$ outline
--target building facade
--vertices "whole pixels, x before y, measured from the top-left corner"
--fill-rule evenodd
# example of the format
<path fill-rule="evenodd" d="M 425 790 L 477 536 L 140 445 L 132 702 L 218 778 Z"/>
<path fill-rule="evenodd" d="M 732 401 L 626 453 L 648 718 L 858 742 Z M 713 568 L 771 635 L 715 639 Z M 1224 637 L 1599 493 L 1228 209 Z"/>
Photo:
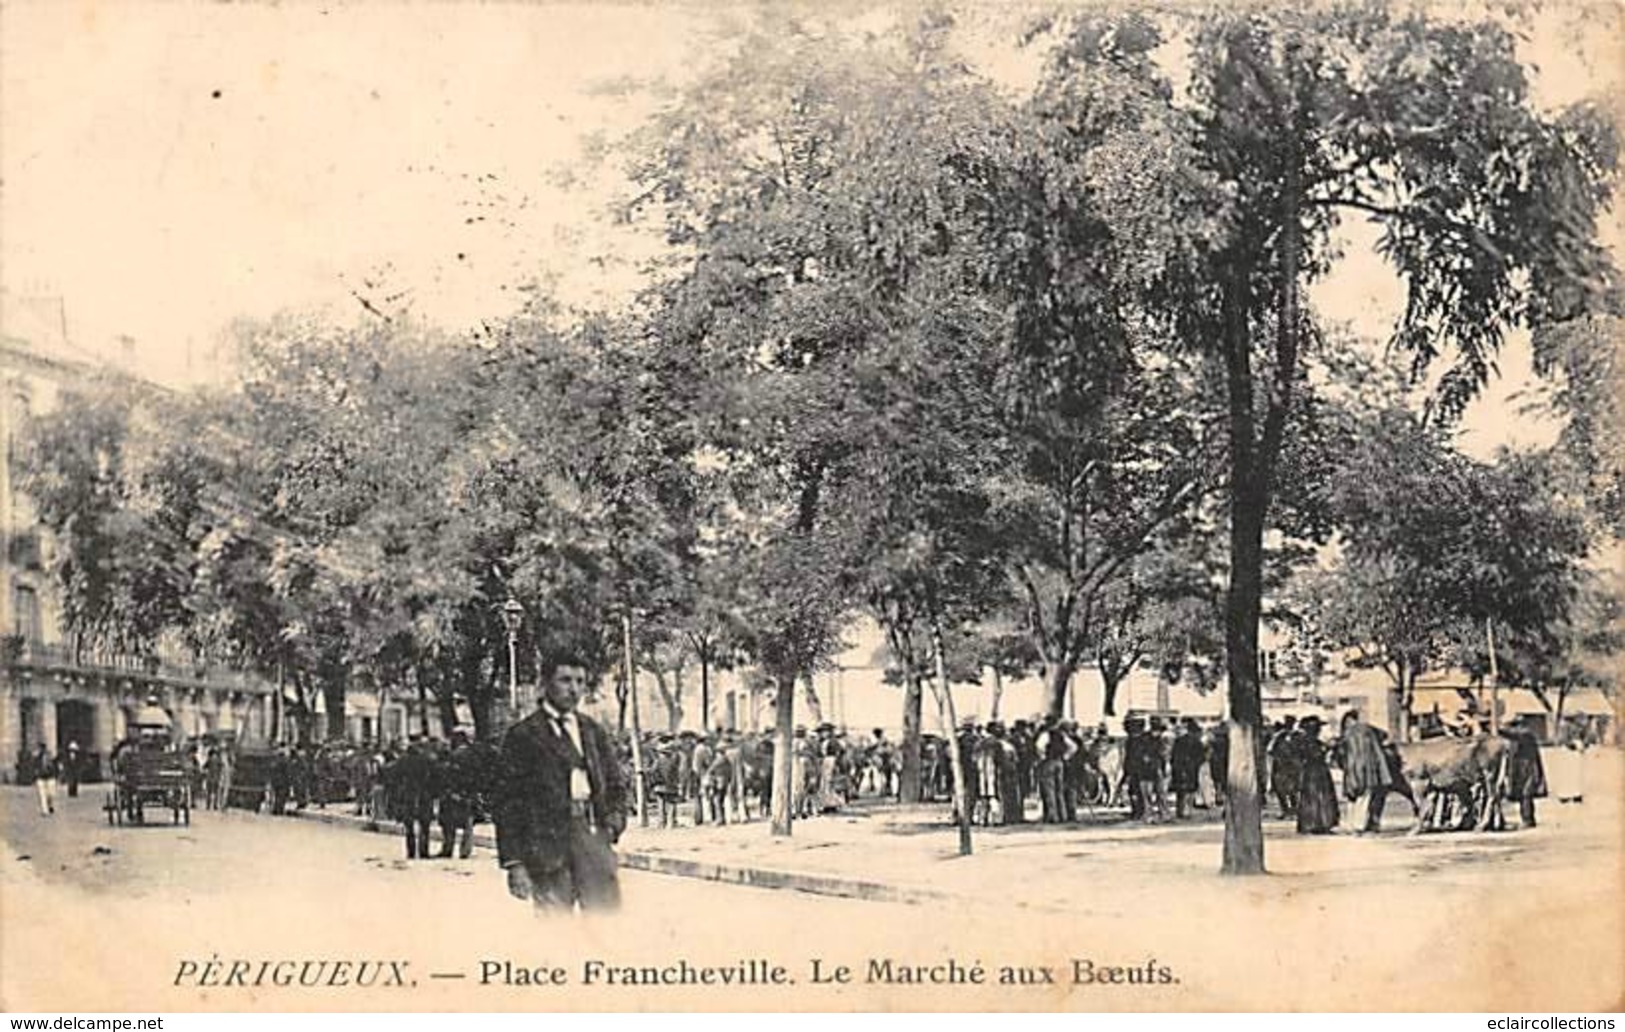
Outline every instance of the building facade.
<path fill-rule="evenodd" d="M 138 710 L 152 698 L 170 715 L 177 738 L 225 732 L 248 744 L 263 743 L 271 737 L 277 717 L 273 686 L 244 672 L 204 667 L 178 649 L 159 649 L 155 656 L 131 657 L 76 640 L 64 632 L 59 601 L 49 569 L 53 542 L 38 522 L 28 498 L 17 487 L 18 443 L 28 418 L 54 410 L 62 393 L 112 380 L 131 381 L 127 373 L 74 350 L 67 341 L 60 310 L 7 298 L 5 326 L 0 336 L 0 548 L 0 774 L 6 780 L 15 780 L 18 760 L 41 744 L 57 755 L 76 743 L 92 774 L 105 770 L 105 758 L 126 733 Z"/>

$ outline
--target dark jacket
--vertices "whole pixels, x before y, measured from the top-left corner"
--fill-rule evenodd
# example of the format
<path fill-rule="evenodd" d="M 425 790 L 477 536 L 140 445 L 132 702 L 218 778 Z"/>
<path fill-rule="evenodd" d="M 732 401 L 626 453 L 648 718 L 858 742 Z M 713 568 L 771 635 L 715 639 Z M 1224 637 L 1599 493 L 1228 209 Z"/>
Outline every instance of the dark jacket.
<path fill-rule="evenodd" d="M 1198 790 L 1200 769 L 1206 758 L 1206 751 L 1198 734 L 1186 732 L 1176 738 L 1172 748 L 1171 763 L 1171 787 L 1173 791 L 1193 793 Z"/>
<path fill-rule="evenodd" d="M 36 754 L 33 760 L 33 780 L 41 780 L 54 779 L 59 776 L 59 766 L 57 758 L 47 753 L 45 754 Z"/>
<path fill-rule="evenodd" d="M 571 820 L 570 773 L 574 766 L 575 748 L 567 733 L 561 733 L 540 709 L 510 729 L 503 742 L 494 813 L 499 860 L 503 865 L 528 860 L 553 861 L 568 856 Z M 609 831 L 612 841 L 625 826 L 626 787 L 610 738 L 595 721 L 577 713 L 584 765 L 590 785 L 593 823 Z"/>
<path fill-rule="evenodd" d="M 1500 734 L 1513 745 L 1507 771 L 1506 797 L 1517 800 L 1542 798 L 1548 795 L 1548 787 L 1538 740 L 1533 734 L 1521 728 L 1504 728 Z"/>
<path fill-rule="evenodd" d="M 384 772 L 387 804 L 390 818 L 401 821 L 426 820 L 433 815 L 438 776 L 434 759 L 421 743 L 415 743 L 402 754 L 387 765 Z"/>
<path fill-rule="evenodd" d="M 1160 780 L 1165 768 L 1165 763 L 1160 741 L 1150 733 L 1134 732 L 1129 735 L 1125 742 L 1124 753 L 1124 772 L 1129 779 L 1135 781 L 1147 781 Z"/>

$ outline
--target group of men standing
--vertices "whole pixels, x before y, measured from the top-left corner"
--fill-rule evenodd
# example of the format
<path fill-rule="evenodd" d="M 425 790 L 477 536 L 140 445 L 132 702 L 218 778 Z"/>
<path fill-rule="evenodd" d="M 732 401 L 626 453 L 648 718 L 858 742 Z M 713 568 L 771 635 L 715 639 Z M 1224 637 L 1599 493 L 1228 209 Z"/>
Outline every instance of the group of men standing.
<path fill-rule="evenodd" d="M 691 805 L 693 825 L 723 824 L 744 819 L 746 806 L 746 744 L 736 732 L 713 732 L 704 735 L 686 731 L 676 735 L 665 733 L 654 736 L 647 742 L 652 748 L 652 760 L 646 772 L 649 795 L 658 804 L 660 825 L 664 827 L 678 827 L 680 807 Z"/>
<path fill-rule="evenodd" d="M 1395 791 L 1415 801 L 1403 774 L 1403 763 L 1397 748 L 1386 733 L 1366 723 L 1356 711 L 1348 711 L 1341 720 L 1339 735 L 1332 742 L 1321 739 L 1323 720 L 1314 714 L 1300 719 L 1285 717 L 1266 739 L 1268 783 L 1284 817 L 1295 819 L 1299 834 L 1327 834 L 1341 824 L 1341 812 L 1331 768 L 1341 769 L 1343 794 L 1349 803 L 1349 825 L 1358 833 L 1379 831 L 1386 797 Z"/>
<path fill-rule="evenodd" d="M 1129 717 L 1124 723 L 1124 737 L 1113 737 L 1104 725 L 1088 728 L 1060 718 L 1046 717 L 1034 721 L 1018 720 L 1008 727 L 999 721 L 963 724 L 955 741 L 972 791 L 974 820 L 989 824 L 1012 824 L 1024 822 L 1027 802 L 1036 796 L 1044 824 L 1075 823 L 1081 807 L 1110 806 L 1126 803 L 1134 820 L 1167 820 L 1171 808 L 1179 820 L 1218 802 L 1228 755 L 1227 736 L 1222 723 L 1205 729 L 1192 717 L 1173 725 L 1160 718 Z M 935 763 L 926 765 L 933 775 L 941 769 Z"/>
<path fill-rule="evenodd" d="M 749 820 L 753 810 L 765 814 L 770 804 L 773 769 L 773 739 L 770 735 L 723 730 L 701 734 L 690 731 L 647 735 L 643 741 L 646 756 L 645 775 L 649 796 L 658 806 L 661 827 L 679 827 L 684 807 L 690 807 L 694 826 Z M 791 737 L 791 810 L 798 819 L 838 812 L 866 790 L 884 798 L 896 798 L 900 770 L 897 749 L 879 728 L 868 739 L 837 730 L 833 724 L 823 722 L 812 729 L 796 726 Z M 623 768 L 629 756 L 622 748 Z"/>
<path fill-rule="evenodd" d="M 1329 834 L 1343 823 L 1334 769 L 1340 772 L 1341 794 L 1348 805 L 1347 824 L 1357 834 L 1380 832 L 1386 799 L 1395 793 L 1406 798 L 1421 821 L 1421 806 L 1406 775 L 1406 765 L 1399 747 L 1386 732 L 1367 723 L 1357 711 L 1349 711 L 1342 717 L 1336 737 L 1322 740 L 1323 723 L 1318 716 L 1284 717 L 1265 738 L 1267 782 L 1283 817 L 1294 819 L 1299 834 Z M 1474 808 L 1494 807 L 1497 814 L 1501 797 L 1519 803 L 1521 828 L 1536 827 L 1535 801 L 1548 793 L 1538 738 L 1520 717 L 1500 729 L 1499 736 L 1505 743 L 1505 768 L 1489 773 L 1495 799 L 1468 798 L 1462 808 L 1465 822 L 1471 824 Z M 1462 737 L 1481 740 L 1492 736 L 1489 727 L 1481 726 Z"/>
<path fill-rule="evenodd" d="M 458 729 L 447 743 L 414 734 L 404 750 L 392 751 L 376 760 L 377 776 L 368 787 L 364 804 L 358 787 L 358 806 L 374 819 L 385 816 L 402 824 L 407 860 L 430 859 L 433 827 L 438 824 L 442 838 L 435 858 L 472 856 L 474 824 L 490 809 L 489 792 L 496 780 L 499 758 L 494 747 L 473 742 L 465 730 Z"/>

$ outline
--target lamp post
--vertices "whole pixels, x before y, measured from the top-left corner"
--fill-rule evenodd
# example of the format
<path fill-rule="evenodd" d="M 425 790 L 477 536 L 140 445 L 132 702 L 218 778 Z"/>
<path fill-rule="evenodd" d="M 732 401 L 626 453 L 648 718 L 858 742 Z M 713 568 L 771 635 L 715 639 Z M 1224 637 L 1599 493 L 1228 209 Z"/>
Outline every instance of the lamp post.
<path fill-rule="evenodd" d="M 511 597 L 501 606 L 501 616 L 507 631 L 509 667 L 509 692 L 508 707 L 511 715 L 517 716 L 517 643 L 524 616 L 524 607 L 515 599 Z"/>

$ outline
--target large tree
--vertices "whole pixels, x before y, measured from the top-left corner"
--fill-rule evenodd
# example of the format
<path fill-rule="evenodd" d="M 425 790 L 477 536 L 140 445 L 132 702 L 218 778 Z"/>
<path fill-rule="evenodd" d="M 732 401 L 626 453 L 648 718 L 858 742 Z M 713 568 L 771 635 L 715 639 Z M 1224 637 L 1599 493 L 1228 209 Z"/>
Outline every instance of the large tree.
<path fill-rule="evenodd" d="M 1301 400 L 1303 356 L 1321 339 L 1304 290 L 1336 269 L 1340 218 L 1365 218 L 1377 224 L 1379 251 L 1403 282 L 1407 298 L 1392 343 L 1412 355 L 1419 370 L 1448 355 L 1433 406 L 1446 419 L 1458 413 L 1489 378 L 1507 329 L 1584 315 L 1609 276 L 1608 259 L 1596 240 L 1596 217 L 1612 186 L 1613 145 L 1606 121 L 1585 110 L 1552 117 L 1536 109 L 1512 30 L 1494 21 L 1456 21 L 1381 7 L 1341 5 L 1302 13 L 1243 11 L 1158 27 L 1147 15 L 1081 16 L 1068 24 L 1048 77 L 1101 109 L 1125 78 L 1153 102 L 1119 128 L 1109 145 L 1138 155 L 1137 165 L 1105 164 L 1093 187 L 1114 210 L 1113 230 L 1143 241 L 1172 340 L 1209 353 L 1221 363 L 1228 405 L 1230 565 L 1226 639 L 1232 741 L 1223 871 L 1262 873 L 1264 861 L 1256 750 L 1261 712 L 1256 665 L 1264 551 L 1279 458 Z M 1153 54 L 1173 34 L 1187 46 L 1189 79 L 1177 90 Z"/>
<path fill-rule="evenodd" d="M 975 161 L 995 126 L 993 96 L 973 86 L 940 52 L 946 21 L 927 17 L 896 42 L 861 39 L 836 26 L 767 17 L 732 58 L 700 79 L 653 129 L 643 163 L 635 170 L 684 259 L 660 291 L 657 331 L 671 354 L 684 357 L 675 386 L 698 415 L 704 460 L 736 487 L 735 505 L 767 535 L 739 552 L 753 577 L 743 608 L 762 607 L 764 627 L 742 620 L 753 657 L 768 665 L 776 686 L 781 744 L 787 746 L 792 684 L 789 657 L 811 664 L 833 637 L 822 621 L 840 621 L 847 589 L 871 603 L 893 633 L 913 620 L 912 601 L 893 606 L 887 585 L 866 580 L 865 531 L 851 516 L 873 501 L 859 487 L 880 488 L 874 464 L 895 447 L 955 438 L 944 417 L 960 426 L 984 414 L 986 406 L 962 391 L 940 401 L 927 388 L 933 362 L 964 384 L 992 369 L 984 354 L 957 345 L 997 319 L 976 306 L 959 238 L 971 193 L 956 165 Z M 800 601 L 814 582 L 830 594 L 803 614 L 778 613 L 785 590 Z M 809 555 L 822 556 L 821 579 L 791 586 L 779 574 L 802 567 Z M 920 692 L 906 693 L 904 724 L 916 744 Z M 898 535 L 915 528 L 911 522 L 887 524 Z M 781 747 L 779 771 L 789 773 L 787 751 Z"/>
<path fill-rule="evenodd" d="M 40 523 L 51 533 L 46 562 L 59 590 L 63 625 L 77 651 L 87 647 L 151 658 L 162 643 L 187 623 L 189 586 L 193 575 L 194 521 L 204 487 L 196 472 L 166 452 L 169 436 L 157 413 L 174 410 L 177 424 L 188 423 L 182 401 L 123 380 L 110 378 L 63 396 L 56 410 L 32 421 L 21 438 L 19 487 L 29 496 Z"/>

